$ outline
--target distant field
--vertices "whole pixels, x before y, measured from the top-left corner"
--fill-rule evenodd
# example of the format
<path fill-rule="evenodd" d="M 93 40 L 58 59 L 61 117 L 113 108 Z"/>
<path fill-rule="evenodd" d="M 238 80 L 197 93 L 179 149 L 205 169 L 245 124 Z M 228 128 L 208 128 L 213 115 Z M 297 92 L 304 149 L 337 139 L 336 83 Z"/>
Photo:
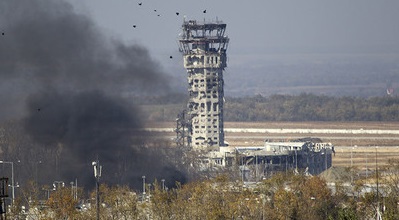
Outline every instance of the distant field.
<path fill-rule="evenodd" d="M 360 169 L 370 168 L 374 168 L 376 154 L 377 152 L 378 163 L 382 165 L 387 163 L 389 159 L 399 159 L 399 135 L 393 132 L 399 132 L 399 123 L 391 122 L 249 122 L 225 122 L 225 139 L 231 147 L 240 146 L 262 146 L 266 139 L 277 141 L 286 141 L 306 137 L 320 138 L 325 142 L 330 142 L 335 145 L 336 153 L 333 159 L 333 166 L 346 166 L 348 167 L 352 165 Z M 146 128 L 170 128 L 168 132 L 160 132 L 160 135 L 167 137 L 174 137 L 174 133 L 169 131 L 177 126 L 172 122 L 162 122 L 160 123 L 147 123 Z M 263 129 L 272 129 L 273 133 L 261 132 Z M 372 133 L 379 131 L 387 131 L 387 134 Z M 325 132 L 327 131 L 337 131 L 332 133 Z M 291 131 L 291 133 L 285 133 L 286 130 Z M 249 130 L 255 132 L 245 132 Z"/>

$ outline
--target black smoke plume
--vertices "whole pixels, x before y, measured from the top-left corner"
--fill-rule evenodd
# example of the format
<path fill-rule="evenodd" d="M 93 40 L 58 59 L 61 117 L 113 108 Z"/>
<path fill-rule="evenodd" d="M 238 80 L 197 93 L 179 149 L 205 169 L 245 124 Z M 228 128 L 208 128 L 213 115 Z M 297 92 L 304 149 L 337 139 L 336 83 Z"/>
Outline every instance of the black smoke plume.
<path fill-rule="evenodd" d="M 2 0 L 0 4 L 0 27 L 5 34 L 0 37 L 0 100 L 2 104 L 0 120 L 23 118 L 25 132 L 40 146 L 54 152 L 56 159 L 55 178 L 67 179 L 80 178 L 80 183 L 90 184 L 93 171 L 90 163 L 98 157 L 103 166 L 104 180 L 113 183 L 139 186 L 143 175 L 154 178 L 167 178 L 167 174 L 175 179 L 167 181 L 185 181 L 184 175 L 158 153 L 144 146 L 146 136 L 141 130 L 142 123 L 139 112 L 135 106 L 134 101 L 127 98 L 129 94 L 140 95 L 161 93 L 168 90 L 168 81 L 160 66 L 152 59 L 145 48 L 137 45 L 127 45 L 120 41 L 108 38 L 93 22 L 90 18 L 82 14 L 78 14 L 70 4 L 64 1 L 42 0 L 33 1 L 29 0 Z"/>

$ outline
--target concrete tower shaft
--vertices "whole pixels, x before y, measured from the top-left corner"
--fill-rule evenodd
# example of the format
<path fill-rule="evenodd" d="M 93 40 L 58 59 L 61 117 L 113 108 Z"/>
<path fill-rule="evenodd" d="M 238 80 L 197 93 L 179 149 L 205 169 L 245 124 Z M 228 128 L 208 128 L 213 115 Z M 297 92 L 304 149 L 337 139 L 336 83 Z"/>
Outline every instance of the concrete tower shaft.
<path fill-rule="evenodd" d="M 218 21 L 213 23 L 203 23 L 193 20 L 183 22 L 182 29 L 183 31 L 179 40 L 180 46 L 180 50 L 183 54 L 184 63 L 188 76 L 188 83 L 189 101 L 187 105 L 187 113 L 191 121 L 190 138 L 193 150 L 212 150 L 224 145 L 223 105 L 224 100 L 223 71 L 227 64 L 226 50 L 228 45 L 229 39 L 225 34 L 226 25 Z"/>

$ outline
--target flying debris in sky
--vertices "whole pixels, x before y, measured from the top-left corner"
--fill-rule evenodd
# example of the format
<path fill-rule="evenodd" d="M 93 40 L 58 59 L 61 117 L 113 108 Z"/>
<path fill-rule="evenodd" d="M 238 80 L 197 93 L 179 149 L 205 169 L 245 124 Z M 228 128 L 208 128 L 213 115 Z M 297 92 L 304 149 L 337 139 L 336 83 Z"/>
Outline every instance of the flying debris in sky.
<path fill-rule="evenodd" d="M 154 12 L 157 12 L 157 9 L 154 9 Z M 158 18 L 160 15 L 161 14 L 157 14 Z"/>

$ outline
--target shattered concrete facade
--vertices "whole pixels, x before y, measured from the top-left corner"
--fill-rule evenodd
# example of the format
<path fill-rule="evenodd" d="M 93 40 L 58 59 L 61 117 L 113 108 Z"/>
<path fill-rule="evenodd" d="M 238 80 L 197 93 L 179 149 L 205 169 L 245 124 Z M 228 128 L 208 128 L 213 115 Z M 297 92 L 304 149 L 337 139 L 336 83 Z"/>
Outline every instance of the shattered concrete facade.
<path fill-rule="evenodd" d="M 194 20 L 183 21 L 182 29 L 182 33 L 179 40 L 180 46 L 180 50 L 183 54 L 184 63 L 184 67 L 187 71 L 188 77 L 188 84 L 189 100 L 187 106 L 187 114 L 190 119 L 189 140 L 192 149 L 197 150 L 215 150 L 224 145 L 223 105 L 224 97 L 223 72 L 226 66 L 226 52 L 229 40 L 225 33 L 226 25 L 219 21 L 206 23 L 202 23 Z"/>
<path fill-rule="evenodd" d="M 214 170 L 221 167 L 238 167 L 240 175 L 243 181 L 252 181 L 256 182 L 269 177 L 279 172 L 294 172 L 294 174 L 317 175 L 328 169 L 332 166 L 332 155 L 335 155 L 334 145 L 329 143 L 306 141 L 294 141 L 292 142 L 265 142 L 264 146 L 259 146 L 227 147 L 223 148 L 218 152 L 209 152 L 199 159 L 201 170 Z"/>
<path fill-rule="evenodd" d="M 308 141 L 304 142 L 265 142 L 264 147 L 236 147 L 236 152 L 240 159 L 240 167 L 242 172 L 246 169 L 251 167 L 257 170 L 252 175 L 263 178 L 268 177 L 275 172 L 288 172 L 288 170 L 293 170 L 296 175 L 302 172 L 306 175 L 317 175 L 326 170 L 332 166 L 332 156 L 335 152 L 333 143 L 315 143 Z"/>

